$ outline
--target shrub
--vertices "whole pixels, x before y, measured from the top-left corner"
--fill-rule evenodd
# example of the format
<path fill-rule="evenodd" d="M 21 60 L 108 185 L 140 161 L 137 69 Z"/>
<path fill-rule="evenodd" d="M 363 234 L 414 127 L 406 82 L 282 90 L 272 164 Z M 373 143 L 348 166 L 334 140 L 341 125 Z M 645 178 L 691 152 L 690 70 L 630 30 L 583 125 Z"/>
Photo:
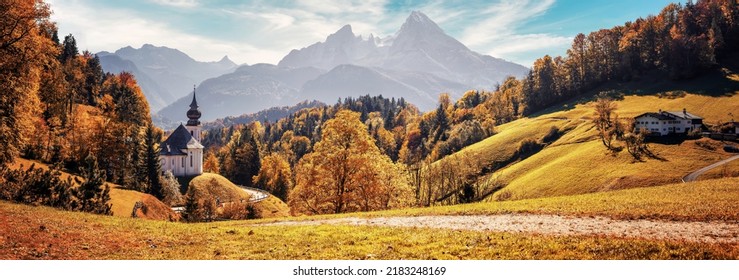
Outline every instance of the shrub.
<path fill-rule="evenodd" d="M 522 141 L 521 141 L 518 148 L 517 153 L 517 154 L 520 159 L 524 159 L 539 152 L 543 147 L 544 146 L 536 141 L 537 140 L 531 139 L 526 139 Z"/>
<path fill-rule="evenodd" d="M 222 212 L 219 216 L 219 218 L 236 220 L 249 218 L 250 211 L 249 208 L 250 203 L 238 201 L 239 202 L 235 202 L 225 203 L 223 207 Z"/>
<path fill-rule="evenodd" d="M 511 199 L 512 195 L 512 193 L 508 191 L 502 191 L 496 198 L 497 201 L 505 201 Z"/>
<path fill-rule="evenodd" d="M 160 180 L 162 185 L 162 193 L 163 197 L 162 202 L 170 206 L 180 205 L 184 203 L 184 197 L 180 191 L 180 185 L 179 183 L 170 170 L 167 170 Z"/>
<path fill-rule="evenodd" d="M 557 140 L 561 137 L 560 132 L 558 128 L 554 126 L 552 126 L 544 137 L 541 139 L 542 143 L 551 143 Z"/>

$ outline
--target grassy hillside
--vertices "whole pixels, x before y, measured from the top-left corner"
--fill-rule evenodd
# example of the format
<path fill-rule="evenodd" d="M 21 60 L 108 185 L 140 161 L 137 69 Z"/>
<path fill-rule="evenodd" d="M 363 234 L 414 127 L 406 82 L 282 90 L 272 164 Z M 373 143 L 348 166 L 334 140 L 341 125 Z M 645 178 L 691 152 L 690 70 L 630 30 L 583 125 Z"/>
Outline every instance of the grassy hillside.
<path fill-rule="evenodd" d="M 143 202 L 146 207 L 146 211 L 138 210 L 137 215 L 138 218 L 158 220 L 167 220 L 176 219 L 177 215 L 172 211 L 170 207 L 166 205 L 153 196 L 143 193 L 131 190 L 122 189 L 118 185 L 111 183 L 106 183 L 110 188 L 110 202 L 114 216 L 123 217 L 131 217 L 132 211 L 135 203 L 139 201 Z M 17 158 L 10 167 L 17 169 L 22 167 L 29 168 L 33 164 L 37 168 L 49 169 L 45 164 L 20 158 Z M 81 178 L 75 175 L 70 174 L 66 172 L 62 172 L 62 179 L 73 178 Z"/>
<path fill-rule="evenodd" d="M 731 156 L 720 148 L 721 142 L 706 139 L 686 141 L 670 145 L 649 143 L 650 150 L 658 157 L 635 161 L 625 150 L 617 154 L 609 153 L 600 142 L 591 120 L 594 114 L 594 96 L 601 91 L 609 91 L 616 99 L 617 108 L 616 113 L 622 118 L 630 118 L 645 112 L 655 112 L 659 110 L 679 111 L 685 109 L 704 118 L 704 123 L 713 124 L 728 120 L 739 105 L 739 76 L 727 69 L 721 74 L 717 72 L 691 81 L 674 82 L 654 77 L 645 77 L 642 81 L 626 83 L 611 83 L 583 95 L 577 99 L 554 106 L 531 117 L 517 120 L 497 127 L 497 134 L 462 150 L 455 155 L 441 160 L 456 160 L 460 158 L 472 158 L 479 162 L 476 166 L 488 166 L 495 162 L 503 162 L 508 165 L 493 173 L 486 174 L 478 180 L 494 180 L 507 186 L 487 199 L 520 199 L 570 195 L 637 187 L 654 186 L 678 182 L 687 173 Z M 512 162 L 508 161 L 524 139 L 540 140 L 553 126 L 565 134 L 533 156 Z"/>
<path fill-rule="evenodd" d="M 733 259 L 739 256 L 739 248 L 723 245 L 635 239 L 592 237 L 585 236 L 561 237 L 476 231 L 331 225 L 315 226 L 278 226 L 262 227 L 245 225 L 241 222 L 225 222 L 202 224 L 188 224 L 130 219 L 61 211 L 45 207 L 36 207 L 0 202 L 0 259 L 715 259 Z"/>
<path fill-rule="evenodd" d="M 729 177 L 739 177 L 739 160 L 735 160 L 733 161 L 708 171 L 702 175 L 698 177 L 698 180 L 702 180 L 718 178 Z"/>
<path fill-rule="evenodd" d="M 309 220 L 352 217 L 426 216 L 431 215 L 489 215 L 515 213 L 546 214 L 582 216 L 604 216 L 616 219 L 648 219 L 697 222 L 716 221 L 739 221 L 739 213 L 735 209 L 739 202 L 739 177 L 711 179 L 685 183 L 677 183 L 659 186 L 626 189 L 576 195 L 537 198 L 508 201 L 494 201 L 444 206 L 400 209 L 383 211 L 327 215 L 294 217 L 278 220 Z M 247 223 L 257 223 L 270 222 L 270 220 L 255 220 Z"/>
<path fill-rule="evenodd" d="M 212 173 L 205 173 L 192 179 L 189 184 L 188 189 L 188 193 L 192 192 L 196 199 L 201 200 L 208 196 L 214 198 L 218 197 L 222 202 L 239 201 L 242 199 L 249 201 L 250 197 L 248 193 L 234 184 L 226 178 L 220 175 Z M 271 195 L 266 199 L 254 204 L 255 209 L 265 218 L 285 217 L 289 216 L 289 208 L 286 203 Z"/>
<path fill-rule="evenodd" d="M 224 177 L 213 173 L 203 173 L 203 174 L 192 179 L 189 184 L 188 189 L 188 194 L 192 194 L 197 199 L 203 199 L 207 196 L 218 198 L 223 202 L 246 200 L 249 200 L 251 196 L 245 191 L 234 184 Z"/>
<path fill-rule="evenodd" d="M 259 209 L 262 218 L 272 218 L 289 217 L 290 213 L 289 206 L 284 202 L 278 198 L 272 195 L 271 195 L 266 199 L 261 201 L 254 206 Z"/>
<path fill-rule="evenodd" d="M 595 215 L 606 216 L 618 219 L 654 219 L 688 221 L 739 221 L 739 211 L 736 211 L 736 205 L 739 205 L 739 178 L 729 178 L 714 179 L 685 183 L 678 183 L 653 187 L 648 187 L 566 196 L 550 197 L 497 202 L 486 202 L 439 207 L 407 209 L 364 214 L 370 216 L 444 215 L 463 215 L 517 213 L 555 214 L 578 215 L 588 216 Z"/>

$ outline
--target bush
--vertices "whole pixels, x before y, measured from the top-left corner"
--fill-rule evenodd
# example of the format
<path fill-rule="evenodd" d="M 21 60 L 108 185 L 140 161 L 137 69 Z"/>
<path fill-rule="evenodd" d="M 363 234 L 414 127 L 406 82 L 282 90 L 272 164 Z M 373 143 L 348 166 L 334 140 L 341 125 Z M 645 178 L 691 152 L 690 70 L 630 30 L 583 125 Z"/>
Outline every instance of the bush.
<path fill-rule="evenodd" d="M 163 197 L 162 202 L 170 206 L 182 205 L 184 202 L 184 197 L 180 191 L 180 185 L 179 183 L 170 170 L 167 170 L 160 180 L 162 185 L 162 193 Z"/>
<path fill-rule="evenodd" d="M 552 126 L 546 135 L 541 139 L 542 143 L 551 143 L 557 140 L 561 137 L 560 132 L 558 128 L 554 126 Z"/>
<path fill-rule="evenodd" d="M 521 142 L 520 143 L 517 152 L 517 154 L 520 159 L 524 159 L 529 157 L 539 152 L 543 147 L 544 146 L 536 141 L 537 140 L 531 139 L 526 139 Z"/>
<path fill-rule="evenodd" d="M 261 219 L 263 216 L 260 209 L 254 206 L 254 204 L 250 203 L 249 202 L 246 206 L 247 211 L 247 219 Z"/>
<path fill-rule="evenodd" d="M 496 198 L 497 201 L 505 201 L 511 199 L 512 195 L 511 192 L 507 191 L 502 191 Z"/>
<path fill-rule="evenodd" d="M 105 186 L 101 177 L 97 177 L 101 173 L 85 173 L 86 180 L 76 188 L 72 179 L 62 180 L 59 165 L 46 170 L 32 166 L 25 170 L 22 165 L 18 170 L 11 170 L 7 168 L 0 168 L 0 199 L 8 200 L 33 205 L 43 205 L 68 210 L 89 212 L 99 214 L 111 215 L 109 200 L 109 187 Z"/>
<path fill-rule="evenodd" d="M 225 203 L 223 207 L 222 212 L 219 216 L 220 218 L 225 219 L 237 220 L 249 218 L 249 214 L 252 212 L 249 208 L 250 204 L 246 202 L 242 202 L 238 201 L 240 202 L 235 202 Z"/>

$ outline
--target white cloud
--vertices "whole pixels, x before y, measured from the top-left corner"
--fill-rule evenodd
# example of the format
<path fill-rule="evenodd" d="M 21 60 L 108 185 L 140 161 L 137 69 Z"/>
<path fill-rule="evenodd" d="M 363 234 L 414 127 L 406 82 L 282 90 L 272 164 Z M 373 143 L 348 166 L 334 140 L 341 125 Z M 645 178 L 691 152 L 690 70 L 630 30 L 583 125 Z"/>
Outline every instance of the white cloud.
<path fill-rule="evenodd" d="M 429 2 L 419 8 L 448 32 L 452 30 L 456 31 L 456 38 L 473 50 L 501 58 L 508 59 L 526 66 L 530 66 L 534 59 L 553 49 L 557 49 L 567 45 L 572 40 L 568 37 L 545 33 L 525 34 L 520 31 L 528 22 L 544 14 L 555 4 L 555 0 L 533 1 L 529 0 L 523 1 L 503 0 L 492 3 L 483 3 L 474 7 L 467 7 L 461 8 L 442 1 Z M 533 58 L 528 58 L 535 53 L 542 53 Z"/>
<path fill-rule="evenodd" d="M 148 20 L 125 11 L 113 9 L 93 9 L 79 2 L 68 2 L 63 5 L 57 5 L 55 1 L 49 1 L 54 12 L 51 19 L 57 22 L 60 32 L 60 38 L 70 33 L 74 35 L 80 50 L 88 50 L 92 52 L 107 51 L 113 51 L 126 46 L 139 47 L 145 43 L 179 49 L 197 60 L 206 61 L 212 61 L 219 60 L 222 56 L 227 55 L 237 63 L 252 62 L 259 62 L 271 60 L 283 54 L 266 49 L 260 49 L 246 43 L 220 40 L 186 33 L 171 27 L 163 22 Z"/>
<path fill-rule="evenodd" d="M 522 35 L 509 35 L 506 40 L 502 40 L 489 46 L 486 53 L 492 56 L 502 58 L 506 58 L 528 67 L 532 66 L 535 59 L 542 56 L 546 53 L 558 53 L 558 51 L 564 52 L 570 45 L 572 41 L 571 37 L 558 36 L 547 34 L 526 34 Z M 522 57 L 521 54 L 539 53 L 543 54 L 533 57 Z"/>
<path fill-rule="evenodd" d="M 289 6 L 276 6 L 256 4 L 252 3 L 221 10 L 223 12 L 238 18 L 238 23 L 250 26 L 247 36 L 251 37 L 251 43 L 262 48 L 267 48 L 282 52 L 280 57 L 271 62 L 275 63 L 291 50 L 304 47 L 317 42 L 323 41 L 328 35 L 333 33 L 346 24 L 350 24 L 355 34 L 367 36 L 371 33 L 377 34 L 387 32 L 377 27 L 382 25 L 388 17 L 384 12 L 385 0 L 375 0 L 341 1 L 336 0 L 325 2 L 297 1 Z"/>
<path fill-rule="evenodd" d="M 193 8 L 197 6 L 198 6 L 198 2 L 195 0 L 150 0 L 153 2 L 160 5 L 170 6 L 182 8 Z"/>
<path fill-rule="evenodd" d="M 128 45 L 138 47 L 145 43 L 176 48 L 201 61 L 219 60 L 225 54 L 238 63 L 276 63 L 292 49 L 301 48 L 320 41 L 346 24 L 351 24 L 355 34 L 366 36 L 372 33 L 376 36 L 392 35 L 401 25 L 411 10 L 419 10 L 425 13 L 443 29 L 473 50 L 527 65 L 533 60 L 552 48 L 560 48 L 569 44 L 570 38 L 545 33 L 525 34 L 520 31 L 531 20 L 546 13 L 554 4 L 554 0 L 534 1 L 520 1 L 504 0 L 492 3 L 479 3 L 469 2 L 461 4 L 438 0 L 405 6 L 401 9 L 387 10 L 387 0 L 333 0 L 321 1 L 297 0 L 287 5 L 269 1 L 244 2 L 235 5 L 214 7 L 211 2 L 192 0 L 145 0 L 160 5 L 162 9 L 197 8 L 189 11 L 202 16 L 195 20 L 201 27 L 208 26 L 208 16 L 227 20 L 218 26 L 229 26 L 227 30 L 222 29 L 197 33 L 187 27 L 177 26 L 171 18 L 146 16 L 145 12 L 112 7 L 106 4 L 104 8 L 91 9 L 89 0 L 66 1 L 58 0 L 49 0 L 55 13 L 52 19 L 58 22 L 61 34 L 74 33 L 80 48 L 92 51 L 113 51 Z M 171 16 L 176 19 L 177 12 Z"/>

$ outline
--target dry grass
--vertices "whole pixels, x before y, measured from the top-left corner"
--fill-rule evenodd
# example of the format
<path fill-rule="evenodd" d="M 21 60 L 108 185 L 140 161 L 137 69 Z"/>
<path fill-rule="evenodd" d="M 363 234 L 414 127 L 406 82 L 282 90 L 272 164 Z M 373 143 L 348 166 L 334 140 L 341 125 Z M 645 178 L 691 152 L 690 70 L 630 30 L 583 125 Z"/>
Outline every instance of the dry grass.
<path fill-rule="evenodd" d="M 242 222 L 225 222 L 202 224 L 188 224 L 130 219 L 60 211 L 45 207 L 36 207 L 0 202 L 0 259 L 736 259 L 739 255 L 739 246 L 728 244 L 711 245 L 687 242 L 578 236 L 563 237 L 471 231 L 406 228 L 335 226 L 279 226 L 261 227 Z"/>
<path fill-rule="evenodd" d="M 650 148 L 660 159 L 646 158 L 642 161 L 635 161 L 626 151 L 616 154 L 609 153 L 599 141 L 588 141 L 590 142 L 554 145 L 519 163 L 502 170 L 495 175 L 509 184 L 502 190 L 511 194 L 511 199 L 519 199 L 569 195 L 630 188 L 654 186 L 680 182 L 683 176 L 693 171 L 730 156 L 722 151 L 711 151 L 694 144 L 695 141 L 687 141 L 679 145 L 670 145 L 650 144 Z"/>
<path fill-rule="evenodd" d="M 248 193 L 234 184 L 226 178 L 218 174 L 210 173 L 205 173 L 192 179 L 188 187 L 188 192 L 194 192 L 196 199 L 205 199 L 207 195 L 212 198 L 218 197 L 221 202 L 228 202 L 244 200 L 248 201 L 250 197 Z M 263 218 L 272 218 L 285 217 L 289 216 L 289 206 L 278 198 L 271 195 L 268 198 L 254 204 L 255 209 L 260 213 Z"/>
<path fill-rule="evenodd" d="M 739 211 L 735 210 L 739 202 L 739 178 L 722 178 L 685 183 L 678 183 L 661 186 L 628 189 L 567 196 L 550 197 L 509 201 L 499 201 L 420 208 L 413 208 L 384 211 L 346 214 L 295 217 L 279 220 L 310 220 L 355 217 L 427 216 L 440 215 L 488 215 L 516 213 L 547 214 L 581 216 L 604 216 L 616 219 L 650 219 L 676 221 L 702 221 L 739 222 Z M 248 223 L 257 223 L 270 222 L 275 220 L 266 220 L 262 221 L 251 221 Z"/>
<path fill-rule="evenodd" d="M 110 202 L 112 210 L 114 216 L 123 217 L 131 217 L 132 211 L 135 203 L 139 201 L 143 202 L 146 207 L 146 211 L 138 211 L 138 218 L 157 220 L 166 220 L 177 219 L 177 215 L 172 211 L 170 207 L 163 203 L 153 196 L 136 191 L 123 189 L 118 185 L 111 183 L 106 183 L 110 188 Z M 21 158 L 17 158 L 9 168 L 20 169 L 18 168 L 29 168 L 33 164 L 36 168 L 40 168 L 47 170 L 49 167 L 45 164 Z M 66 172 L 62 172 L 61 177 L 64 181 L 68 178 L 83 180 L 81 177 Z"/>
<path fill-rule="evenodd" d="M 272 195 L 271 194 L 268 198 L 259 202 L 254 205 L 257 210 L 261 213 L 261 218 L 272 218 L 289 217 L 290 215 L 289 206 L 284 202 L 278 198 Z"/>
<path fill-rule="evenodd" d="M 204 173 L 192 179 L 188 187 L 188 194 L 192 193 L 198 201 L 207 197 L 220 199 L 221 202 L 229 202 L 242 200 L 247 201 L 250 199 L 250 195 L 245 191 L 234 184 L 224 177 L 220 175 L 212 173 Z"/>
<path fill-rule="evenodd" d="M 717 178 L 732 177 L 739 177 L 739 160 L 736 160 L 710 170 L 705 173 L 697 178 L 699 180 L 713 179 Z"/>
<path fill-rule="evenodd" d="M 508 185 L 489 199 L 522 199 L 570 195 L 639 187 L 655 186 L 678 182 L 687 173 L 731 156 L 721 149 L 710 150 L 692 140 L 670 145 L 651 143 L 650 148 L 658 157 L 635 161 L 625 150 L 619 153 L 609 153 L 600 142 L 591 121 L 594 111 L 592 102 L 575 103 L 556 108 L 555 112 L 542 114 L 533 118 L 525 118 L 497 127 L 497 134 L 462 150 L 457 154 L 480 160 L 479 166 L 485 166 L 492 162 L 505 160 L 511 157 L 522 140 L 527 138 L 540 139 L 552 127 L 556 127 L 561 131 L 568 131 L 562 137 L 536 154 L 524 160 L 515 162 L 494 173 L 483 176 L 478 180 L 496 180 Z M 686 110 L 704 117 L 704 121 L 710 123 L 722 120 L 739 105 L 739 95 L 713 97 L 704 95 L 687 94 L 683 97 L 671 99 L 654 96 L 627 95 L 631 92 L 624 91 L 625 96 L 617 101 L 619 116 L 626 118 L 650 111 L 665 110 Z M 454 156 L 442 160 L 454 160 Z M 463 177 L 469 174 L 458 174 Z M 713 141 L 705 139 L 697 141 Z"/>
<path fill-rule="evenodd" d="M 679 183 L 655 187 L 639 188 L 579 195 L 520 200 L 516 201 L 492 202 L 456 205 L 452 206 L 399 210 L 389 213 L 377 213 L 381 216 L 395 215 L 400 216 L 411 215 L 492 214 L 516 212 L 521 213 L 534 213 L 590 216 L 599 215 L 619 219 L 655 219 L 689 221 L 739 221 L 739 211 L 736 211 L 736 205 L 739 205 L 739 178 L 724 178 L 718 179 L 698 181 L 689 183 Z"/>

